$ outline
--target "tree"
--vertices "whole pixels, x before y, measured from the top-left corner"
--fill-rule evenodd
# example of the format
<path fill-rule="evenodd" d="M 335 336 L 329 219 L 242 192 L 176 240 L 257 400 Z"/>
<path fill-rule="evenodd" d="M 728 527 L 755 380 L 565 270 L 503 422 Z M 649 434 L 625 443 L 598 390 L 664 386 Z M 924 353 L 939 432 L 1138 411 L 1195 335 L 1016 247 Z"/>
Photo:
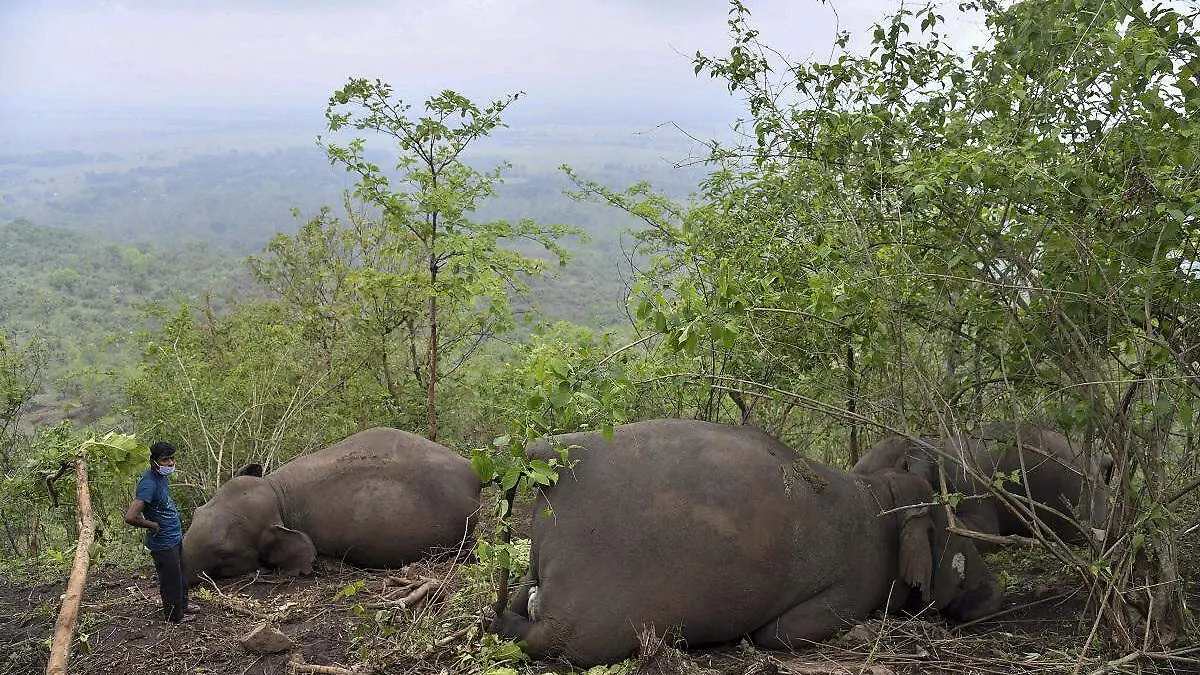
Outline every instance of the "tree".
<path fill-rule="evenodd" d="M 4 333 L 0 331 L 0 463 L 0 469 L 7 473 L 14 469 L 13 449 L 17 446 L 18 424 L 23 411 L 39 388 L 41 381 L 41 372 L 46 360 L 45 350 L 40 340 L 31 341 L 22 349 L 15 349 L 8 341 Z"/>
<path fill-rule="evenodd" d="M 325 446 L 377 421 L 380 413 L 373 387 L 361 387 L 346 370 L 324 368 L 313 347 L 283 308 L 275 304 L 241 305 L 220 318 L 207 311 L 200 317 L 185 303 L 170 313 L 161 307 L 149 314 L 160 326 L 139 336 L 143 352 L 136 376 L 129 381 L 127 410 L 144 437 L 172 439 L 190 457 L 191 486 L 197 490 L 178 499 L 200 503 L 247 463 L 258 463 L 269 469 L 306 452 Z"/>
<path fill-rule="evenodd" d="M 319 140 L 333 163 L 358 176 L 352 196 L 365 208 L 358 210 L 347 204 L 348 226 L 323 211 L 297 238 L 275 237 L 266 257 L 253 263 L 259 276 L 279 291 L 307 284 L 305 314 L 343 318 L 360 331 L 374 335 L 381 363 L 379 371 L 399 409 L 404 405 L 390 365 L 394 334 L 402 328 L 410 374 L 425 394 L 427 437 L 438 438 L 437 393 L 439 380 L 467 361 L 488 338 L 514 326 L 509 294 L 526 291 L 526 280 L 545 271 L 548 261 L 522 252 L 519 243 L 545 251 L 560 266 L 568 256 L 557 240 L 576 231 L 563 225 L 541 226 L 531 220 L 478 222 L 471 217 L 481 202 L 494 194 L 503 166 L 484 173 L 467 164 L 462 154 L 475 142 L 502 126 L 501 113 L 520 96 L 515 94 L 481 108 L 456 92 L 444 91 L 425 100 L 425 116 L 410 118 L 411 106 L 394 97 L 391 85 L 354 77 L 331 97 L 326 113 L 328 130 L 333 134 L 349 129 L 374 132 L 394 142 L 397 154 L 394 175 L 367 158 L 366 139 L 356 137 L 343 145 L 332 138 Z M 326 282 L 312 283 L 320 275 L 329 277 Z"/>

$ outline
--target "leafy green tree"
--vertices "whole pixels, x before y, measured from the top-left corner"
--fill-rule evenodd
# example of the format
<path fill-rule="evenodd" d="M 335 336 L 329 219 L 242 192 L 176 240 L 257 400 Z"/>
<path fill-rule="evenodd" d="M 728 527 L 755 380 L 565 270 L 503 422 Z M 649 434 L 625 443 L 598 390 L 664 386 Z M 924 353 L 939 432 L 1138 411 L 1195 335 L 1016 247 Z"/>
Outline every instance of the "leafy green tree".
<path fill-rule="evenodd" d="M 21 349 L 13 348 L 4 333 L 0 331 L 0 463 L 0 468 L 7 473 L 13 469 L 14 451 L 19 445 L 18 424 L 24 410 L 41 385 L 41 372 L 45 365 L 45 351 L 40 340 L 32 341 Z"/>
<path fill-rule="evenodd" d="M 157 309 L 158 329 L 140 336 L 143 352 L 137 375 L 129 384 L 127 413 L 136 421 L 142 437 L 171 439 L 184 453 L 191 477 L 180 483 L 181 503 L 201 503 L 242 466 L 253 461 L 269 468 L 345 437 L 363 427 L 375 425 L 383 415 L 376 388 L 362 386 L 350 373 L 324 367 L 318 354 L 281 306 L 269 304 L 241 306 L 222 318 L 207 314 L 198 317 L 186 303 L 172 313 Z"/>
<path fill-rule="evenodd" d="M 78 272 L 71 268 L 58 268 L 50 273 L 47 277 L 47 283 L 51 286 L 58 289 L 73 290 L 78 281 L 80 276 Z"/>
<path fill-rule="evenodd" d="M 482 173 L 464 161 L 463 154 L 472 144 L 503 125 L 500 114 L 520 96 L 515 94 L 481 108 L 456 92 L 444 91 L 425 100 L 423 116 L 410 117 L 411 106 L 394 96 L 391 85 L 354 77 L 331 97 L 326 113 L 328 130 L 334 134 L 350 129 L 372 132 L 396 144 L 395 174 L 367 158 L 365 138 L 355 138 L 342 145 L 333 137 L 320 140 L 332 162 L 358 177 L 353 195 L 365 208 L 363 213 L 348 209 L 350 224 L 343 225 L 324 211 L 298 238 L 276 237 L 266 257 L 252 263 L 260 278 L 282 293 L 287 286 L 307 298 L 299 309 L 310 316 L 347 315 L 360 331 L 375 334 L 381 373 L 399 408 L 403 407 L 389 362 L 392 335 L 402 329 L 410 373 L 425 393 L 428 438 L 438 438 L 437 391 L 439 380 L 464 362 L 490 337 L 514 326 L 509 294 L 526 291 L 526 280 L 545 271 L 548 261 L 509 248 L 522 240 L 544 250 L 561 266 L 568 256 L 557 240 L 574 231 L 562 225 L 543 227 L 530 220 L 480 222 L 471 217 L 483 201 L 493 195 L 503 167 Z"/>

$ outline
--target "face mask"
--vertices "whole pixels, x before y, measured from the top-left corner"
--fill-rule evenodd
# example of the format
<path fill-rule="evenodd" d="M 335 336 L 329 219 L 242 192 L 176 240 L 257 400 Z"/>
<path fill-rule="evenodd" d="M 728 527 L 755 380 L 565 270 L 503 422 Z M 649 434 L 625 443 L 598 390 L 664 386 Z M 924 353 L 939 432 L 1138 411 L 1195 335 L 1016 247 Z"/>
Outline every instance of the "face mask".
<path fill-rule="evenodd" d="M 163 476 L 167 476 L 174 472 L 175 468 L 174 466 L 166 466 L 156 465 L 155 469 L 157 473 Z"/>

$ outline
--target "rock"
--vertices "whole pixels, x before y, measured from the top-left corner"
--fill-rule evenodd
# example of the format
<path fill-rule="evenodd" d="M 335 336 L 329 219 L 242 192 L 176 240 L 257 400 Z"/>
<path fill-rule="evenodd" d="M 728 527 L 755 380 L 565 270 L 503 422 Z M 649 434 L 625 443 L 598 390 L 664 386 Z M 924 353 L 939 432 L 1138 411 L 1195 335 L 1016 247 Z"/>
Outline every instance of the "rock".
<path fill-rule="evenodd" d="M 255 653 L 276 653 L 291 650 L 294 646 L 293 641 L 286 635 L 264 621 L 256 626 L 250 631 L 239 639 L 240 644 L 248 650 Z"/>

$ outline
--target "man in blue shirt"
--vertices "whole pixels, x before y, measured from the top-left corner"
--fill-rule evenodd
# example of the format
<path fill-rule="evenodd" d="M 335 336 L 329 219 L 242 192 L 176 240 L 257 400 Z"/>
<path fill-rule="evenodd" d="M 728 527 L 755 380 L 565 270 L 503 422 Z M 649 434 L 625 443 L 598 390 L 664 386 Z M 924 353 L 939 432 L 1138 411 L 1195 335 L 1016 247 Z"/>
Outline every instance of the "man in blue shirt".
<path fill-rule="evenodd" d="M 169 476 L 175 469 L 175 448 L 170 442 L 158 441 L 150 447 L 151 466 L 143 475 L 137 484 L 136 497 L 127 508 L 123 518 L 128 524 L 149 530 L 144 541 L 155 562 L 165 618 L 169 621 L 177 623 L 190 620 L 198 608 L 189 604 L 182 547 L 182 529 L 178 511 L 171 497 Z"/>

